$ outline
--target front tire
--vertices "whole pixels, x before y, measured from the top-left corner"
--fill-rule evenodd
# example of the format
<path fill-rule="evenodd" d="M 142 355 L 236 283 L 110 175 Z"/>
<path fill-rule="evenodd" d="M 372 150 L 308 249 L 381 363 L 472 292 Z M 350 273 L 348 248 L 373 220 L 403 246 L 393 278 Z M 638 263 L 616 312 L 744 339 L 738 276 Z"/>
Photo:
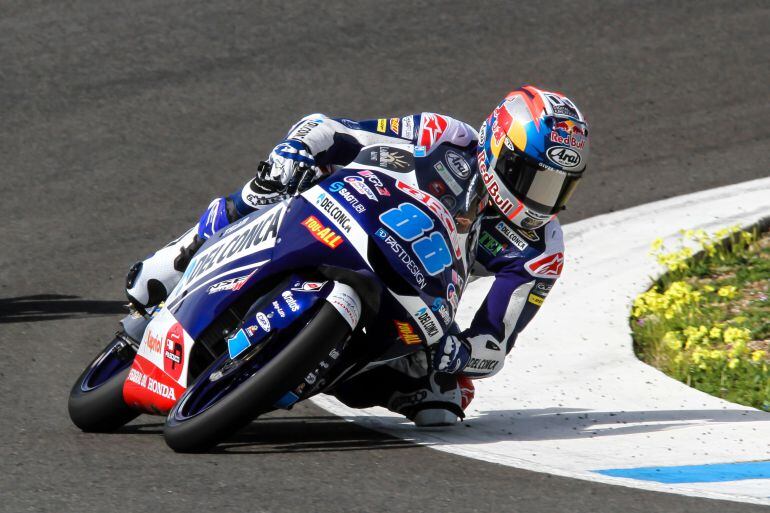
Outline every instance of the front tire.
<path fill-rule="evenodd" d="M 350 334 L 351 328 L 333 306 L 325 302 L 317 313 L 286 347 L 264 366 L 228 394 L 206 409 L 190 417 L 183 413 L 186 403 L 197 388 L 190 387 L 172 409 L 167 418 L 164 431 L 165 440 L 169 447 L 178 452 L 201 452 L 211 447 L 233 432 L 243 427 L 260 414 L 274 409 L 274 404 L 287 392 L 295 387 L 342 341 Z M 206 379 L 214 372 L 210 367 L 198 379 Z"/>
<path fill-rule="evenodd" d="M 71 389 L 68 404 L 69 417 L 77 427 L 86 432 L 113 432 L 138 416 L 139 412 L 129 407 L 123 399 L 123 385 L 128 375 L 133 358 L 132 354 L 125 354 L 131 350 L 123 339 L 116 337 L 91 363 L 82 373 Z"/>

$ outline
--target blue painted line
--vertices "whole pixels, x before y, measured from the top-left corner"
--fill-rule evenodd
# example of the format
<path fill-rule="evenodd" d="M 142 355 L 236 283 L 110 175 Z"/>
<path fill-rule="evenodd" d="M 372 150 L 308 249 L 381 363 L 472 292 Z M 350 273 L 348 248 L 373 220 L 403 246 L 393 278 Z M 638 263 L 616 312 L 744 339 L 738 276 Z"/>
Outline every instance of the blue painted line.
<path fill-rule="evenodd" d="M 682 466 L 660 467 L 646 467 L 623 469 L 611 469 L 593 471 L 608 476 L 666 483 L 722 482 L 752 479 L 770 479 L 770 461 L 757 461 L 751 462 Z"/>

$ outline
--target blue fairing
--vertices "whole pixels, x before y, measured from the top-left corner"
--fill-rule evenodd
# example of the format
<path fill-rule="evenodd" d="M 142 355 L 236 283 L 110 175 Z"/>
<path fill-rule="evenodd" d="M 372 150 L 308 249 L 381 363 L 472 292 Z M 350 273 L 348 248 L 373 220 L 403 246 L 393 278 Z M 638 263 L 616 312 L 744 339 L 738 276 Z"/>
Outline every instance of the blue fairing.
<path fill-rule="evenodd" d="M 434 150 L 429 156 L 415 158 L 412 145 L 394 146 L 377 146 L 365 148 L 354 162 L 299 196 L 251 214 L 213 235 L 196 254 L 166 305 L 191 337 L 196 338 L 216 319 L 240 298 L 268 280 L 282 276 L 310 274 L 322 264 L 358 272 L 381 284 L 380 310 L 366 325 L 367 333 L 377 333 L 383 359 L 396 357 L 438 340 L 450 326 L 471 264 L 468 248 L 474 246 L 478 206 L 474 172 L 466 176 L 447 171 L 447 152 Z M 251 340 L 260 330 L 255 327 L 250 334 L 234 334 L 227 347 L 233 357 L 255 341 Z M 448 151 L 472 161 L 472 156 L 450 147 Z M 273 316 L 274 322 L 289 323 L 292 316 Z"/>

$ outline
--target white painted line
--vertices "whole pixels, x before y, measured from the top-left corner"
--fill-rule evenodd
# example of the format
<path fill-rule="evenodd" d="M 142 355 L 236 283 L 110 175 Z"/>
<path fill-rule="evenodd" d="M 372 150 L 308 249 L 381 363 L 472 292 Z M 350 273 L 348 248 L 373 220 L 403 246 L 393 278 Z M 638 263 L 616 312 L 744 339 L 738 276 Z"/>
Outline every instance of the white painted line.
<path fill-rule="evenodd" d="M 674 239 L 679 229 L 705 229 L 711 231 L 734 224 L 748 225 L 770 214 L 770 177 L 665 200 L 581 221 L 565 227 L 567 251 L 563 275 L 551 292 L 538 316 L 521 336 L 504 369 L 492 379 L 475 381 L 477 392 L 464 424 L 441 431 L 421 431 L 400 417 L 381 408 L 354 410 L 325 395 L 313 401 L 330 412 L 383 432 L 456 454 L 515 467 L 570 477 L 688 495 L 770 504 L 770 479 L 706 483 L 667 484 L 606 476 L 593 472 L 602 469 L 704 464 L 770 460 L 770 414 L 724 401 L 685 386 L 635 359 L 627 321 L 633 298 L 649 286 L 651 277 L 662 273 L 648 253 L 650 243 L 657 238 Z M 460 306 L 457 322 L 466 327 L 490 284 L 490 278 L 472 282 Z"/>

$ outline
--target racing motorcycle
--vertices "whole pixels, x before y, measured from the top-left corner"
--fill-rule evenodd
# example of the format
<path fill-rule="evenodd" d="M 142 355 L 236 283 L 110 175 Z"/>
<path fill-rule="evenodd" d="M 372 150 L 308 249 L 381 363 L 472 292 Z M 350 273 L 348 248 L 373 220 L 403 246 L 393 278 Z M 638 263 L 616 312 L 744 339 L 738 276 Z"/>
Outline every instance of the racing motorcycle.
<path fill-rule="evenodd" d="M 333 393 L 336 385 L 374 367 L 432 346 L 450 330 L 473 260 L 485 191 L 471 164 L 474 155 L 445 143 L 427 154 L 424 147 L 409 145 L 376 145 L 364 147 L 352 163 L 293 197 L 255 212 L 214 233 L 194 255 L 180 281 L 163 304 L 142 315 L 135 312 L 121 320 L 122 329 L 76 380 L 69 397 L 69 415 L 83 431 L 106 432 L 115 430 L 142 413 L 165 415 L 164 438 L 171 448 L 182 453 L 208 449 L 262 414 L 280 408 L 286 409 L 318 393 Z"/>

